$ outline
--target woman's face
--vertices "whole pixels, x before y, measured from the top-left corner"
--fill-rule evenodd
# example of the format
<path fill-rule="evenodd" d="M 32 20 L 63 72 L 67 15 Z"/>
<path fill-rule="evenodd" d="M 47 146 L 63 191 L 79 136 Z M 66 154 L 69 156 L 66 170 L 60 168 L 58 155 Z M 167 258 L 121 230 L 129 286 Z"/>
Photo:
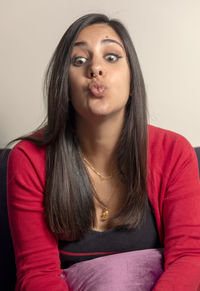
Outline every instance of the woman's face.
<path fill-rule="evenodd" d="M 69 72 L 69 76 L 70 96 L 73 107 L 78 115 L 83 118 L 106 117 L 110 117 L 117 114 L 124 116 L 125 106 L 128 100 L 130 91 L 130 70 L 124 46 L 118 34 L 109 26 L 105 24 L 94 24 L 83 29 L 78 36 L 72 51 L 71 58 L 71 62 Z"/>

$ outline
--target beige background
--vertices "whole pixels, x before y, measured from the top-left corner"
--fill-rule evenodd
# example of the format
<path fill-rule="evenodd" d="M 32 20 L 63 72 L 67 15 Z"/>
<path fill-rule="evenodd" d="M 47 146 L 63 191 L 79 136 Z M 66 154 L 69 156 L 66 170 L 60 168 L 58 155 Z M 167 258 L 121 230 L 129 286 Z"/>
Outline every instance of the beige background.
<path fill-rule="evenodd" d="M 8 141 L 32 130 L 41 123 L 45 114 L 45 108 L 42 95 L 42 83 L 45 70 L 49 60 L 59 40 L 72 21 L 86 13 L 93 12 L 100 12 L 105 13 L 112 17 L 119 18 L 127 27 L 131 35 L 139 57 L 143 72 L 147 90 L 149 107 L 149 119 L 152 124 L 178 132 L 186 137 L 194 147 L 200 144 L 200 17 L 200 0 L 132 0 L 128 1 L 106 0 L 92 1 L 37 0 L 33 1 L 27 0 L 0 0 L 0 78 L 1 82 L 0 91 L 0 147 L 5 146 Z"/>

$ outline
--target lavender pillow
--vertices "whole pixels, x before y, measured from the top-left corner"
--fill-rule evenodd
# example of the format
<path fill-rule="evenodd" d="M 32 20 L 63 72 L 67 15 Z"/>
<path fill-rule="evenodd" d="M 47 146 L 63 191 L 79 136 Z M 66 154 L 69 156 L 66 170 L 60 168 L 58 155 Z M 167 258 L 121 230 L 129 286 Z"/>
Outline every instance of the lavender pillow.
<path fill-rule="evenodd" d="M 162 249 L 148 249 L 146 250 L 134 251 L 111 255 L 106 256 L 78 263 L 75 264 L 68 268 L 63 270 L 63 276 L 67 283 L 70 291 L 111 291 L 115 290 L 120 291 L 148 291 L 152 289 L 159 277 L 163 271 L 162 264 Z"/>

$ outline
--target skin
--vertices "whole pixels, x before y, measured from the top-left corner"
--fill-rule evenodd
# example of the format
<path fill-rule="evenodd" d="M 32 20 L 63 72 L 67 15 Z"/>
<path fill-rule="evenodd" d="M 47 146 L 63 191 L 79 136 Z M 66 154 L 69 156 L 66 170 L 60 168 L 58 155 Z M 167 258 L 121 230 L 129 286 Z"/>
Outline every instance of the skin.
<path fill-rule="evenodd" d="M 85 28 L 81 31 L 76 41 L 76 44 L 73 49 L 72 56 L 73 61 L 70 67 L 69 77 L 69 81 L 71 89 L 71 100 L 76 111 L 83 117 L 88 119 L 91 118 L 100 117 L 105 118 L 111 115 L 122 113 L 129 97 L 130 85 L 130 72 L 125 50 L 122 42 L 116 32 L 110 27 L 104 24 L 95 24 L 97 25 L 92 25 Z M 96 98 L 88 94 L 87 88 L 91 81 L 90 72 L 98 73 L 99 71 L 103 73 L 97 79 L 105 85 L 107 89 L 103 98 Z M 109 39 L 117 42 L 107 41 Z M 118 59 L 114 54 L 119 55 Z"/>
<path fill-rule="evenodd" d="M 77 133 L 83 149 L 92 162 L 96 153 L 101 151 L 109 163 L 109 157 L 112 153 L 119 136 L 123 123 L 125 110 L 125 106 L 129 97 L 130 87 L 130 71 L 125 49 L 121 40 L 117 33 L 109 26 L 105 24 L 95 24 L 87 27 L 82 30 L 75 41 L 81 45 L 74 45 L 71 57 L 72 61 L 69 72 L 70 95 L 71 101 L 76 112 L 76 119 Z M 99 70 L 102 73 L 96 79 L 104 84 L 106 87 L 104 94 L 101 98 L 93 96 L 88 89 L 89 84 L 95 79 L 90 76 L 91 71 L 98 75 Z M 119 56 L 119 58 L 115 58 L 115 54 Z M 100 170 L 103 165 L 100 165 Z"/>
<path fill-rule="evenodd" d="M 76 128 L 77 134 L 81 147 L 83 153 L 96 169 L 103 175 L 110 175 L 115 165 L 115 149 L 123 124 L 124 119 L 125 107 L 129 97 L 130 87 L 130 72 L 129 65 L 123 43 L 117 33 L 109 26 L 105 24 L 95 24 L 84 28 L 77 37 L 71 56 L 71 63 L 69 72 L 70 98 L 76 113 Z M 118 176 L 102 182 L 95 173 L 88 169 L 90 175 L 95 185 L 99 197 L 106 203 L 112 204 L 113 212 L 117 210 L 122 201 L 121 196 L 125 190 L 125 186 L 120 184 Z M 94 96 L 88 89 L 89 84 L 97 80 L 107 88 L 101 96 Z M 101 210 L 96 202 L 97 222 L 96 229 L 103 230 L 107 227 L 105 223 L 101 223 L 99 217 Z M 95 77 L 91 77 L 91 72 L 95 74 Z"/>

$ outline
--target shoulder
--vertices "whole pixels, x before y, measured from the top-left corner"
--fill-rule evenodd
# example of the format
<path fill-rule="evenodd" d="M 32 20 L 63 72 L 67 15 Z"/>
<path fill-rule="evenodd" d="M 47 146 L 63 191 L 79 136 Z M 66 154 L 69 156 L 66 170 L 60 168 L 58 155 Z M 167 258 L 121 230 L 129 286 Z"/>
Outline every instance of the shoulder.
<path fill-rule="evenodd" d="M 185 163 L 187 160 L 196 159 L 195 151 L 187 139 L 181 135 L 172 131 L 149 125 L 148 128 L 148 158 L 150 165 L 156 167 L 161 172 L 163 168 L 167 168 L 175 166 L 176 164 Z"/>
<path fill-rule="evenodd" d="M 158 151 L 163 154 L 167 154 L 171 153 L 172 155 L 172 152 L 177 153 L 181 151 L 184 155 L 189 155 L 194 152 L 193 148 L 188 140 L 183 136 L 175 132 L 157 127 L 150 125 L 148 125 L 148 146 L 151 153 L 155 152 L 155 150 L 158 155 Z"/>
<path fill-rule="evenodd" d="M 40 163 L 44 162 L 45 158 L 45 147 L 38 146 L 32 142 L 27 140 L 22 140 L 15 145 L 11 151 L 10 156 L 9 154 L 9 159 L 15 159 L 17 160 L 25 157 L 35 163 Z"/>
<path fill-rule="evenodd" d="M 183 147 L 187 149 L 188 147 L 189 149 L 192 147 L 188 140 L 183 136 L 182 135 L 175 132 L 157 127 L 156 126 L 148 125 L 148 131 L 149 145 L 151 148 L 156 147 L 160 147 L 162 150 L 162 148 L 165 150 L 172 147 Z"/>
<path fill-rule="evenodd" d="M 15 145 L 11 151 L 9 155 L 8 162 L 8 172 L 9 176 L 14 176 L 23 175 L 24 177 L 28 175 L 36 176 L 44 181 L 45 173 L 45 151 L 46 153 L 45 147 L 38 146 L 32 142 L 26 140 L 22 140 Z"/>

